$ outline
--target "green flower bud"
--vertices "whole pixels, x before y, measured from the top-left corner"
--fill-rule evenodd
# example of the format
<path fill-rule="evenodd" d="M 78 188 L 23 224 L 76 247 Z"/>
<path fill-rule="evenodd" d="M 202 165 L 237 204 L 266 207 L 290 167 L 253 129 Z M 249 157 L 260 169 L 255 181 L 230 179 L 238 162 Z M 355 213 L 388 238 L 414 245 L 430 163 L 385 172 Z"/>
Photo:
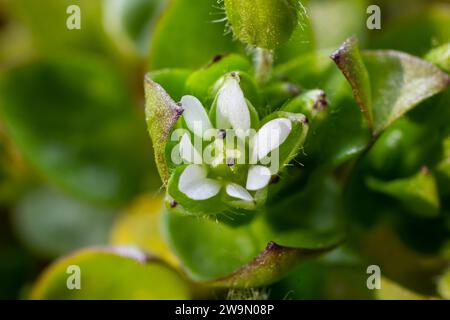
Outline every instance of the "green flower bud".
<path fill-rule="evenodd" d="M 299 22 L 299 14 L 301 6 L 299 0 L 224 0 L 225 8 L 229 23 L 236 37 L 243 42 L 247 44 L 266 49 L 272 49 L 289 40 L 294 30 Z"/>

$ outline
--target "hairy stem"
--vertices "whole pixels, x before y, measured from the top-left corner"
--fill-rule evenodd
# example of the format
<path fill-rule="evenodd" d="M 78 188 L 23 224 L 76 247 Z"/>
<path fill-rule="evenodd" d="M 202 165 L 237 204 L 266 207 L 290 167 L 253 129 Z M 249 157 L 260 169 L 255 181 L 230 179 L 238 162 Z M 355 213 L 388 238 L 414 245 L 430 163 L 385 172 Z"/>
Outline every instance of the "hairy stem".
<path fill-rule="evenodd" d="M 254 60 L 256 75 L 257 78 L 260 83 L 264 83 L 268 81 L 270 77 L 272 71 L 273 59 L 273 55 L 271 50 L 260 48 L 256 48 L 254 54 Z"/>

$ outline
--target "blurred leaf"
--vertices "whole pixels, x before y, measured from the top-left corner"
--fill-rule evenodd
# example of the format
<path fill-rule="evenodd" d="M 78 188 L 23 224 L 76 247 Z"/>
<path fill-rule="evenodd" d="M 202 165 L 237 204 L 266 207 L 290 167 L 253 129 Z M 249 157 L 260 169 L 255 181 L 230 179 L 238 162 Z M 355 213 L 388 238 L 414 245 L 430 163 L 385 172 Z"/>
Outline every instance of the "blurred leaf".
<path fill-rule="evenodd" d="M 170 0 L 170 2 L 159 19 L 154 29 L 149 58 L 149 68 L 152 70 L 164 68 L 194 68 L 199 67 L 216 55 L 233 52 L 238 48 L 238 44 L 231 39 L 231 35 L 225 36 L 225 22 L 214 22 L 214 20 L 220 20 L 226 16 L 223 9 L 217 8 L 217 0 L 196 0 L 195 5 L 189 0 Z"/>
<path fill-rule="evenodd" d="M 19 1 L 10 1 L 10 5 L 13 13 L 25 25 L 32 36 L 34 45 L 42 52 L 51 54 L 64 52 L 85 51 L 107 53 L 110 49 L 110 44 L 103 29 L 102 21 L 101 17 L 102 13 L 102 1 L 82 0 L 75 3 L 80 7 L 81 13 L 81 30 L 69 30 L 66 26 L 66 20 L 71 16 L 65 12 L 70 4 L 64 1 L 56 0 L 45 0 L 37 2 L 33 0 L 21 0 Z"/>
<path fill-rule="evenodd" d="M 392 49 L 401 51 L 418 56 L 424 56 L 432 47 L 442 45 L 450 40 L 450 28 L 447 27 L 450 25 L 450 4 L 441 2 L 438 4 L 429 4 L 424 8 L 420 8 L 413 13 L 405 15 L 396 19 L 392 19 L 392 22 L 383 26 L 382 32 L 378 33 L 371 43 L 371 48 L 376 49 Z M 404 4 L 401 9 L 403 13 L 410 4 L 408 0 L 408 5 Z"/>
<path fill-rule="evenodd" d="M 308 10 L 310 15 L 318 49 L 324 49 L 338 46 L 346 39 L 351 36 L 355 35 L 364 41 L 366 29 L 366 18 L 367 20 L 366 10 L 368 5 L 366 0 L 314 0 L 309 2 Z"/>
<path fill-rule="evenodd" d="M 377 191 L 397 199 L 407 208 L 419 216 L 426 217 L 435 217 L 439 215 L 440 205 L 439 197 L 436 182 L 434 176 L 427 168 L 423 168 L 420 172 L 413 177 L 386 182 L 371 178 L 367 178 L 367 184 L 372 190 Z"/>
<path fill-rule="evenodd" d="M 337 235 L 317 235 L 306 232 L 293 232 L 282 235 L 273 233 L 261 219 L 257 218 L 252 223 L 242 226 L 234 227 L 201 217 L 184 217 L 171 213 L 165 213 L 165 228 L 169 243 L 181 261 L 189 275 L 195 280 L 204 281 L 215 286 L 251 287 L 268 285 L 283 276 L 295 266 L 306 259 L 313 258 L 336 247 L 343 240 Z"/>
<path fill-rule="evenodd" d="M 416 293 L 404 288 L 396 283 L 382 276 L 381 283 L 381 289 L 375 291 L 377 300 L 424 300 L 431 299 L 431 297 L 426 297 Z"/>
<path fill-rule="evenodd" d="M 400 52 L 390 51 L 369 51 L 363 52 L 362 57 L 354 53 L 359 51 L 357 42 L 353 39 L 349 39 L 331 56 L 352 86 L 355 98 L 364 112 L 370 125 L 373 117 L 373 131 L 376 136 L 393 123 L 397 119 L 422 101 L 446 89 L 450 84 L 450 77 L 431 64 L 412 56 Z M 365 71 L 364 64 L 369 75 L 370 85 L 367 85 L 367 77 L 362 75 Z M 371 93 L 367 91 L 371 88 Z"/>
<path fill-rule="evenodd" d="M 121 248 L 103 249 L 99 248 L 79 251 L 56 262 L 46 269 L 34 286 L 31 295 L 32 299 L 57 300 L 89 300 L 94 299 L 109 300 L 146 300 L 189 299 L 190 295 L 189 286 L 183 278 L 173 270 L 160 261 L 150 258 L 138 250 L 130 248 Z M 67 271 L 69 266 L 78 266 L 80 270 L 80 277 L 81 290 L 68 290 L 67 284 L 70 276 L 76 274 L 72 271 Z"/>
<path fill-rule="evenodd" d="M 18 235 L 23 242 L 37 253 L 45 257 L 56 257 L 70 251 L 88 246 L 97 245 L 104 245 L 108 243 L 108 235 L 114 220 L 115 214 L 111 211 L 94 207 L 85 203 L 79 202 L 68 197 L 53 190 L 44 188 L 34 190 L 29 193 L 18 203 L 17 208 L 12 217 Z"/>
<path fill-rule="evenodd" d="M 160 12 L 163 5 L 165 4 L 166 0 L 103 0 L 103 21 L 105 29 L 115 41 L 117 46 L 121 48 L 124 52 L 144 56 L 148 52 L 150 39 L 150 31 L 156 17 Z"/>
<path fill-rule="evenodd" d="M 436 285 L 435 279 L 444 272 L 448 265 L 448 261 L 444 258 L 436 255 L 424 254 L 418 252 L 406 246 L 395 231 L 391 221 L 385 220 L 379 223 L 369 230 L 364 230 L 360 237 L 356 238 L 353 243 L 359 252 L 364 255 L 365 259 L 371 263 L 380 266 L 383 276 L 387 277 L 405 288 L 426 296 L 435 295 Z M 415 234 L 422 243 L 432 235 L 429 235 L 426 227 L 422 225 Z"/>
<path fill-rule="evenodd" d="M 425 59 L 435 64 L 442 69 L 447 72 L 450 72 L 450 42 L 448 43 L 433 49 L 425 56 Z"/>
<path fill-rule="evenodd" d="M 447 270 L 444 274 L 440 279 L 438 283 L 438 290 L 440 295 L 445 299 L 450 300 L 450 270 Z"/>
<path fill-rule="evenodd" d="M 146 172 L 151 167 L 150 150 L 144 124 L 138 114 L 132 109 L 132 105 L 124 84 L 108 64 L 86 57 L 80 57 L 63 61 L 37 61 L 12 70 L 0 78 L 0 111 L 3 116 L 6 128 L 12 139 L 28 161 L 53 183 L 71 194 L 93 202 L 111 205 L 121 204 L 127 201 L 137 192 L 142 189 Z"/>
<path fill-rule="evenodd" d="M 153 143 L 157 167 L 162 180 L 165 185 L 168 182 L 169 174 L 165 155 L 167 142 L 171 131 L 175 125 L 183 110 L 182 107 L 178 106 L 163 88 L 155 82 L 151 80 L 149 76 L 146 76 L 145 80 L 146 102 L 146 119 L 149 133 Z"/>
<path fill-rule="evenodd" d="M 158 197 L 150 195 L 145 195 L 140 197 L 129 207 L 124 211 L 120 218 L 116 221 L 111 233 L 110 240 L 111 244 L 115 246 L 136 246 L 162 259 L 173 266 L 177 266 L 179 263 L 177 259 L 171 252 L 163 237 L 160 227 L 161 223 L 161 214 L 163 207 L 163 201 Z"/>

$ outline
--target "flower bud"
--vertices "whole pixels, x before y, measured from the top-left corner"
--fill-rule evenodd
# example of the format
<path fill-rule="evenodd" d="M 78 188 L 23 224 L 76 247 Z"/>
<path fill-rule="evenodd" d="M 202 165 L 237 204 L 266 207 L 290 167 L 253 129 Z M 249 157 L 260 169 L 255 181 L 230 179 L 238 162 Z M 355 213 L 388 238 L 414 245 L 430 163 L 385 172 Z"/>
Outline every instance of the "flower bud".
<path fill-rule="evenodd" d="M 299 22 L 299 11 L 301 7 L 299 0 L 225 0 L 225 8 L 229 23 L 235 36 L 244 43 L 266 49 L 272 49 L 289 40 L 295 28 Z"/>

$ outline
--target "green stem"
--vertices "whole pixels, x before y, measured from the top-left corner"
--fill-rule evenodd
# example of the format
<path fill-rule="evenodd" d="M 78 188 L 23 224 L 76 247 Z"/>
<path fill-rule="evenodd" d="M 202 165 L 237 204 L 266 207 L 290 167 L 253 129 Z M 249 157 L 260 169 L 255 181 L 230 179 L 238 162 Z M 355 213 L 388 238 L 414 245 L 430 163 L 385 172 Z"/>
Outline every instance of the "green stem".
<path fill-rule="evenodd" d="M 260 48 L 256 48 L 254 55 L 254 63 L 255 67 L 256 77 L 260 83 L 265 83 L 269 80 L 272 71 L 273 59 L 273 54 L 271 50 Z"/>

